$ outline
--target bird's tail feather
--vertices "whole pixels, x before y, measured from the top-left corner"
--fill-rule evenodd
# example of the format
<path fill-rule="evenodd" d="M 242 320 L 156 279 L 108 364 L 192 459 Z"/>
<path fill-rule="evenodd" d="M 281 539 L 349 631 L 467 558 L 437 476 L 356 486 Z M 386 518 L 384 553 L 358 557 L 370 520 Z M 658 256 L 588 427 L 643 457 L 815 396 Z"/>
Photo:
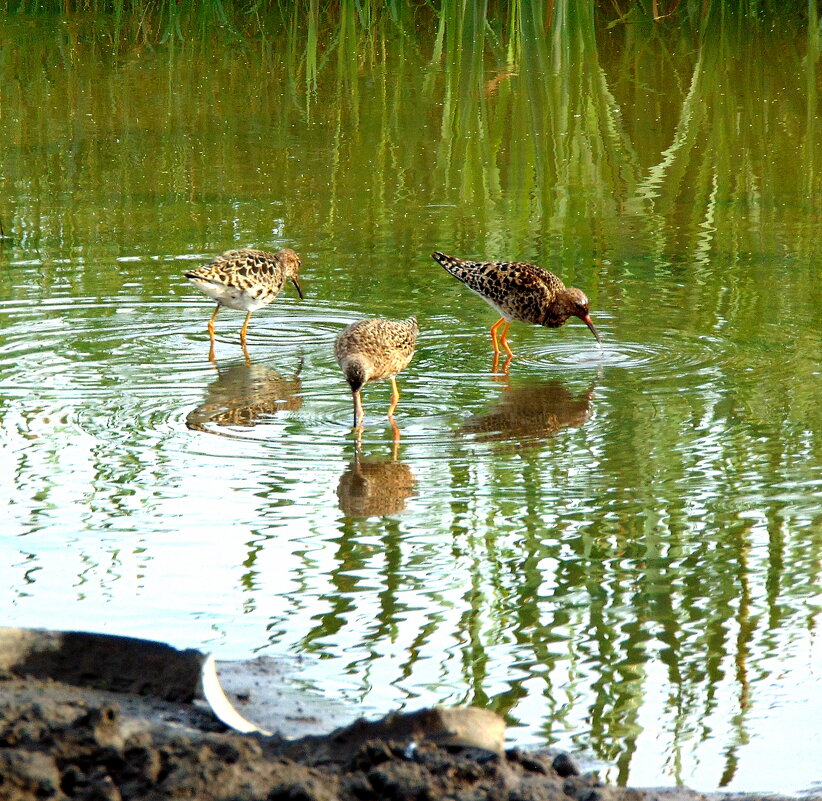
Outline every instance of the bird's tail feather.
<path fill-rule="evenodd" d="M 432 258 L 436 261 L 447 271 L 456 277 L 460 280 L 464 281 L 466 276 L 470 271 L 470 264 L 460 259 L 442 253 L 437 251 L 432 254 Z"/>

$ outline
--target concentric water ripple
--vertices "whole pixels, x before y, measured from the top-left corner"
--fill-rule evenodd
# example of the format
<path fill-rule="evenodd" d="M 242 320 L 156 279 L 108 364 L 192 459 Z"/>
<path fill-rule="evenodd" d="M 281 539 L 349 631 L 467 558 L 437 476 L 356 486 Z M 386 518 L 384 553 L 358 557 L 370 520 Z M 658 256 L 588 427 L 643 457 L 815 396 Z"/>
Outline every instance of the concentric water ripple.
<path fill-rule="evenodd" d="M 208 338 L 205 325 L 213 307 L 195 294 L 178 298 L 166 295 L 148 299 L 127 294 L 105 302 L 85 296 L 37 306 L 5 304 L 2 311 L 10 322 L 0 345 L 0 374 L 15 377 L 4 386 L 7 396 L 47 395 L 54 403 L 78 405 L 75 416 L 87 433 L 147 447 L 171 431 L 209 433 L 289 451 L 290 458 L 311 461 L 315 454 L 350 443 L 351 400 L 332 356 L 333 340 L 342 327 L 361 314 L 336 303 L 282 298 L 253 316 L 249 339 L 250 364 L 246 364 L 237 340 L 243 315 L 223 309 L 217 318 L 216 363 L 207 360 Z M 399 379 L 402 396 L 397 417 L 404 446 L 430 447 L 429 459 L 453 455 L 453 448 L 438 450 L 436 445 L 457 440 L 540 440 L 566 427 L 583 424 L 593 410 L 592 388 L 612 369 L 634 370 L 660 381 L 717 370 L 730 355 L 727 343 L 701 336 L 690 340 L 672 335 L 653 345 L 617 341 L 608 333 L 602 349 L 577 337 L 557 337 L 548 331 L 517 346 L 514 362 L 493 364 L 486 331 L 461 332 L 447 316 L 431 316 L 422 331 L 415 361 Z M 393 433 L 385 417 L 388 386 L 377 384 L 365 388 L 366 441 L 380 442 Z M 527 378 L 534 386 L 506 394 L 511 382 L 522 384 Z M 575 395 L 591 408 L 584 414 L 573 411 Z M 496 411 L 495 400 L 509 401 Z"/>
<path fill-rule="evenodd" d="M 641 343 L 606 340 L 600 349 L 593 345 L 581 347 L 578 341 L 563 341 L 532 348 L 521 357 L 524 362 L 544 368 L 561 366 L 616 368 L 645 370 L 662 379 L 677 375 L 681 376 L 701 370 L 720 368 L 732 356 L 733 348 L 729 342 L 712 337 L 700 336 L 689 338 L 680 332 L 665 331 L 660 333 L 658 341 L 651 343 Z"/>

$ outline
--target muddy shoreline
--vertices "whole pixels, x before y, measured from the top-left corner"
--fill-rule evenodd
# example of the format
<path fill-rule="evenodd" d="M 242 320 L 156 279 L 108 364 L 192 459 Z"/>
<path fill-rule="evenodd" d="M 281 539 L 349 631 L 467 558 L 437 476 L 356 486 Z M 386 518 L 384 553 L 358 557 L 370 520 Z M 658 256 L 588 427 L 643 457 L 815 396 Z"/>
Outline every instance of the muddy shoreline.
<path fill-rule="evenodd" d="M 437 801 L 441 799 L 519 801 L 689 801 L 728 798 L 744 801 L 777 796 L 702 794 L 684 788 L 636 789 L 605 786 L 594 773 L 583 774 L 571 756 L 555 752 L 504 749 L 505 724 L 494 712 L 473 708 L 426 709 L 406 714 L 393 713 L 378 720 L 361 719 L 323 734 L 300 734 L 309 730 L 331 729 L 339 711 L 289 696 L 267 662 L 247 663 L 227 697 L 228 714 L 220 710 L 222 687 L 216 697 L 203 689 L 210 659 L 196 651 L 178 651 L 159 643 L 89 634 L 0 629 L 0 801 L 117 801 L 121 799 L 202 799 L 206 801 L 335 801 Z M 222 722 L 227 719 L 243 725 L 243 716 L 232 717 L 232 705 L 252 704 L 253 696 L 260 696 L 269 710 L 267 724 L 274 732 L 239 733 Z"/>
<path fill-rule="evenodd" d="M 694 801 L 711 797 L 684 789 L 631 789 L 603 786 L 593 774 L 579 775 L 572 759 L 548 752 L 494 749 L 495 715 L 478 710 L 482 718 L 466 720 L 470 736 L 456 743 L 453 734 L 460 729 L 461 709 L 453 720 L 443 719 L 437 710 L 390 716 L 376 722 L 361 721 L 326 735 L 287 740 L 280 737 L 233 733 L 196 705 L 151 701 L 126 694 L 80 688 L 52 681 L 7 676 L 0 684 L 0 797 L 3 801 L 160 799 L 332 801 L 394 800 L 398 801 L 503 799 L 510 801 L 647 801 L 654 799 Z M 469 743 L 491 729 L 484 748 Z M 732 796 L 752 801 L 760 795 Z"/>

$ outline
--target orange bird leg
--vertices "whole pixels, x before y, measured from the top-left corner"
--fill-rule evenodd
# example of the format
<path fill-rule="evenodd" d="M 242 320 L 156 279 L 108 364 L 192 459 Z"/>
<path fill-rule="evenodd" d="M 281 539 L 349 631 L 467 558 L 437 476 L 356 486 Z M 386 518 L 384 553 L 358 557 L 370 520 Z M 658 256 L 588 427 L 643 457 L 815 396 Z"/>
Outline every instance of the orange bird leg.
<path fill-rule="evenodd" d="M 240 340 L 241 344 L 245 349 L 246 343 L 246 339 L 248 327 L 252 312 L 249 311 L 240 332 Z"/>
<path fill-rule="evenodd" d="M 500 341 L 508 356 L 510 360 L 514 355 L 508 343 L 507 336 L 508 331 L 510 327 L 510 320 L 503 328 Z"/>
<path fill-rule="evenodd" d="M 215 361 L 215 331 L 214 324 L 221 304 L 217 304 L 214 312 L 208 323 L 208 329 L 210 337 L 210 341 L 209 360 L 213 362 Z"/>
<path fill-rule="evenodd" d="M 388 413 L 388 417 L 393 420 L 393 415 L 398 403 L 400 397 L 397 386 L 396 381 L 396 377 L 392 376 L 390 379 L 392 386 L 392 397 L 391 402 Z"/>
<path fill-rule="evenodd" d="M 491 326 L 490 330 L 494 352 L 498 354 L 499 352 L 499 347 L 497 341 L 497 331 L 501 325 L 505 322 L 505 318 L 501 317 L 493 326 Z"/>
<path fill-rule="evenodd" d="M 510 365 L 512 360 L 512 356 L 507 356 L 501 370 L 499 367 L 499 352 L 495 352 L 492 363 L 491 372 L 494 377 L 492 380 L 496 381 L 505 382 L 508 377 Z"/>
<path fill-rule="evenodd" d="M 212 345 L 213 347 L 215 336 L 215 321 L 221 304 L 217 304 L 212 316 L 209 321 L 208 325 L 208 329 Z"/>

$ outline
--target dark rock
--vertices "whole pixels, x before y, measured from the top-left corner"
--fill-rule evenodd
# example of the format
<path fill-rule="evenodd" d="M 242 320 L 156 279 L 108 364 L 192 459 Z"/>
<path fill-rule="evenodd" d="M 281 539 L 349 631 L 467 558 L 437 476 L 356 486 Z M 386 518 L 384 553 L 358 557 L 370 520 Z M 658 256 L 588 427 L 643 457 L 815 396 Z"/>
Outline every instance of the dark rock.
<path fill-rule="evenodd" d="M 30 679 L 0 682 L 0 797 L 4 801 L 169 801 L 186 798 L 201 801 L 456 801 L 705 801 L 705 797 L 683 788 L 671 791 L 626 789 L 601 785 L 594 776 L 557 775 L 572 768 L 557 756 L 552 763 L 548 753 L 510 749 L 506 754 L 476 746 L 469 723 L 483 718 L 459 712 L 454 717 L 433 709 L 407 715 L 390 715 L 378 722 L 363 721 L 329 735 L 288 742 L 279 738 L 212 732 L 198 727 L 199 713 L 179 706 L 173 726 L 159 718 L 144 718 L 144 700 L 136 704 L 126 697 Z M 754 801 L 754 797 L 735 797 L 733 801 Z"/>
<path fill-rule="evenodd" d="M 370 740 L 363 744 L 357 752 L 351 762 L 351 768 L 355 770 L 362 770 L 366 771 L 372 767 L 379 765 L 393 758 L 394 754 L 391 748 L 386 742 L 377 740 Z"/>
<path fill-rule="evenodd" d="M 378 795 L 365 775 L 361 773 L 357 773 L 345 779 L 343 786 L 342 795 L 346 798 L 351 798 L 357 801 L 376 801 Z"/>
<path fill-rule="evenodd" d="M 110 776 L 105 775 L 97 777 L 85 787 L 82 791 L 75 794 L 74 798 L 77 801 L 122 801 L 122 796 L 119 790 Z"/>
<path fill-rule="evenodd" d="M 557 774 L 564 778 L 580 775 L 580 770 L 575 760 L 569 755 L 565 753 L 559 753 L 554 759 L 552 763 L 552 767 Z"/>
<path fill-rule="evenodd" d="M 431 796 L 429 792 L 430 780 L 421 766 L 407 762 L 392 762 L 373 769 L 368 774 L 368 780 L 377 793 L 379 798 L 389 801 L 427 801 Z"/>
<path fill-rule="evenodd" d="M 267 801 L 337 801 L 338 796 L 321 781 L 315 778 L 308 778 L 294 782 L 283 783 L 274 787 L 266 797 Z"/>
<path fill-rule="evenodd" d="M 548 768 L 543 760 L 537 756 L 533 757 L 523 757 L 520 762 L 523 768 L 528 771 L 533 773 L 537 773 L 545 775 L 548 773 Z"/>
<path fill-rule="evenodd" d="M 392 713 L 377 721 L 361 719 L 326 736 L 305 737 L 297 741 L 283 745 L 277 754 L 309 764 L 317 765 L 333 761 L 346 761 L 352 758 L 366 741 L 378 739 L 399 744 L 404 748 L 410 743 L 431 742 L 441 746 L 453 746 L 461 748 L 477 748 L 501 754 L 505 727 L 503 719 L 491 711 L 470 707 L 424 709 L 410 713 Z"/>
<path fill-rule="evenodd" d="M 583 796 L 591 791 L 593 782 L 589 777 L 574 775 L 565 778 L 562 785 L 564 793 L 571 798 L 582 801 Z"/>
<path fill-rule="evenodd" d="M 150 784 L 156 782 L 160 775 L 162 764 L 160 752 L 146 744 L 136 744 L 124 750 L 122 777 L 124 782 L 141 782 L 145 784 Z"/>

